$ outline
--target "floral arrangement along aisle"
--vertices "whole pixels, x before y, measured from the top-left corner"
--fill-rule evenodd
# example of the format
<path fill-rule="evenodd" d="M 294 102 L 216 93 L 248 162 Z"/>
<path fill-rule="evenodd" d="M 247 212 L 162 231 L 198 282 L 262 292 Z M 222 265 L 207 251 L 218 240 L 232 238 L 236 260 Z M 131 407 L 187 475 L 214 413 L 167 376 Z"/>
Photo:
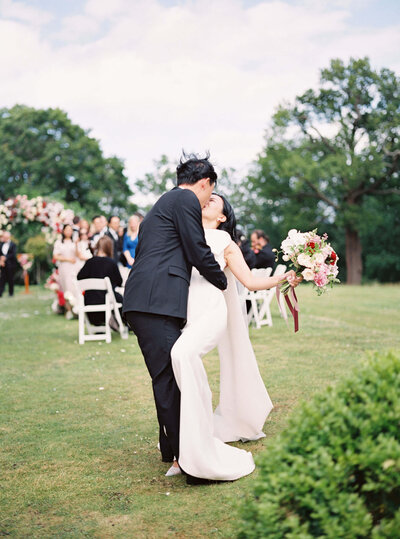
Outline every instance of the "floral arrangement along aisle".
<path fill-rule="evenodd" d="M 30 268 L 31 268 L 33 264 L 32 255 L 27 253 L 19 253 L 21 254 L 17 254 L 17 259 L 23 270 L 24 281 L 25 289 L 25 293 L 29 293 L 29 276 L 28 272 Z"/>
<path fill-rule="evenodd" d="M 71 224 L 75 213 L 70 209 L 66 209 L 63 204 L 59 202 L 47 201 L 40 196 L 30 199 L 25 195 L 17 195 L 16 197 L 7 199 L 6 201 L 0 204 L 0 229 L 11 229 L 14 224 L 34 222 L 34 221 L 42 223 L 42 231 L 45 236 L 47 243 L 53 244 L 57 238 L 57 235 L 61 233 L 62 226 L 67 223 Z"/>
<path fill-rule="evenodd" d="M 66 209 L 62 203 L 53 201 L 45 200 L 41 195 L 30 199 L 25 195 L 18 195 L 3 202 L 0 201 L 0 229 L 12 230 L 17 225 L 27 225 L 30 223 L 39 223 L 42 225 L 41 230 L 45 237 L 46 241 L 49 245 L 53 245 L 62 231 L 63 225 L 72 223 L 74 216 L 74 212 L 70 209 Z M 58 289 L 57 278 L 57 270 L 56 268 L 48 280 L 47 287 L 53 290 L 56 295 L 56 299 L 53 305 L 53 310 L 60 313 L 64 312 L 65 302 L 68 298 L 64 298 L 64 294 Z M 29 286 L 28 265 L 32 265 L 32 261 L 23 259 L 20 263 L 24 271 L 25 290 L 27 291 Z M 29 256 L 24 254 L 23 257 Z"/>

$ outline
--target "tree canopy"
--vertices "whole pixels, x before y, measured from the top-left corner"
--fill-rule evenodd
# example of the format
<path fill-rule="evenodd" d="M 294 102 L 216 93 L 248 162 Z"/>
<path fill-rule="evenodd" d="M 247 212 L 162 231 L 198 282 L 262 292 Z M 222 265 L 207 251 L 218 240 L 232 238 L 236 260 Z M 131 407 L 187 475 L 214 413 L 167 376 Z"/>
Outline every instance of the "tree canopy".
<path fill-rule="evenodd" d="M 362 275 L 362 237 L 367 237 L 366 228 L 383 210 L 388 223 L 400 227 L 394 217 L 400 194 L 399 178 L 400 164 L 400 80 L 395 73 L 385 68 L 377 71 L 372 68 L 368 59 L 350 59 L 347 65 L 337 59 L 331 61 L 330 67 L 321 71 L 320 86 L 317 90 L 310 89 L 296 98 L 293 105 L 281 105 L 276 112 L 266 136 L 266 144 L 244 186 L 251 194 L 248 200 L 253 218 L 260 224 L 269 224 L 283 236 L 288 228 L 311 229 L 320 226 L 320 231 L 344 236 L 348 283 L 359 283 Z M 400 276 L 400 266 L 393 270 Z"/>
<path fill-rule="evenodd" d="M 101 212 L 125 216 L 137 208 L 127 201 L 132 193 L 125 175 L 123 162 L 117 157 L 104 157 L 98 141 L 89 136 L 89 132 L 71 122 L 66 113 L 59 109 L 35 109 L 20 104 L 8 109 L 0 109 L 0 201 L 19 194 L 25 194 L 30 197 L 39 196 L 54 197 L 81 210 L 87 216 Z"/>

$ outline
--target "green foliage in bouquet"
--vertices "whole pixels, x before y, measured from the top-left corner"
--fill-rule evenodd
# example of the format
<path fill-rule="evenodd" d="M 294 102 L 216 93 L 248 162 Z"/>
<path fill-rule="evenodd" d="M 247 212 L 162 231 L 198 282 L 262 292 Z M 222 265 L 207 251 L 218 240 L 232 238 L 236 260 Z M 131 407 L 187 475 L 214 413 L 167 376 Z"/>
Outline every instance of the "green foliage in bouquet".
<path fill-rule="evenodd" d="M 241 509 L 240 538 L 311 538 L 316 537 L 337 538 L 400 538 L 400 357 L 393 354 L 375 356 L 349 378 L 303 405 L 292 418 L 288 427 L 272 446 L 258 458 L 260 474 L 254 485 L 252 495 L 246 499 Z"/>

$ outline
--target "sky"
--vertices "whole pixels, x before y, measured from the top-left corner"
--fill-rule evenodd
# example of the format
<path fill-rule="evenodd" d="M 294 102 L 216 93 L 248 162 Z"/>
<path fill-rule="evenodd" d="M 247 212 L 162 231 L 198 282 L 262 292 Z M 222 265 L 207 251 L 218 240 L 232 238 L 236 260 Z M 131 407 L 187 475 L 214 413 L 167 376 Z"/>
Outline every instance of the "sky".
<path fill-rule="evenodd" d="M 265 131 L 276 107 L 318 83 L 320 69 L 328 66 L 331 59 L 369 56 L 375 68 L 387 67 L 400 74 L 400 2 L 395 0 L 133 0 L 0 0 L 0 107 L 11 107 L 17 103 L 39 108 L 58 107 L 67 112 L 72 121 L 91 131 L 91 135 L 98 139 L 106 156 L 116 155 L 124 160 L 128 178 L 132 183 L 154 169 L 153 161 L 165 153 L 173 162 L 179 158 L 182 149 L 199 153 L 209 150 L 217 168 L 232 167 L 244 174 L 262 149 Z"/>

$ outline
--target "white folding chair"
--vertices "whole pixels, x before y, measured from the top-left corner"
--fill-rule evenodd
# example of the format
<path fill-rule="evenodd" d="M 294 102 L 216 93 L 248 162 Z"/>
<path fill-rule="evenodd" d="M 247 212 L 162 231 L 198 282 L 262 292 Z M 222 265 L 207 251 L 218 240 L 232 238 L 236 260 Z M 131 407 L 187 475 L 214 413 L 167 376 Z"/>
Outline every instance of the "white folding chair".
<path fill-rule="evenodd" d="M 97 278 L 92 278 L 79 280 L 75 280 L 75 286 L 77 290 L 78 306 L 79 340 L 79 344 L 83 344 L 87 341 L 104 340 L 108 343 L 111 343 L 111 329 L 109 323 L 112 311 L 112 305 L 108 286 L 112 289 L 110 279 L 107 277 L 101 279 Z M 90 290 L 100 290 L 105 292 L 105 300 L 104 304 L 84 305 L 84 293 Z M 105 326 L 96 326 L 91 324 L 87 316 L 89 312 L 104 312 L 105 316 Z M 87 330 L 87 335 L 85 332 L 85 325 Z"/>
<path fill-rule="evenodd" d="M 265 296 L 263 301 L 259 308 L 258 314 L 260 325 L 266 325 L 271 326 L 273 325 L 271 313 L 270 309 L 270 305 L 273 298 L 276 294 L 276 287 L 266 290 L 265 291 Z M 286 270 L 286 265 L 280 264 L 276 266 L 273 276 L 283 275 Z M 282 294 L 280 297 L 280 304 L 282 309 L 285 309 L 285 304 Z"/>
<path fill-rule="evenodd" d="M 248 324 L 254 322 L 257 329 L 264 325 L 273 326 L 273 323 L 270 308 L 270 304 L 276 292 L 276 287 L 266 290 L 250 291 L 245 288 L 242 295 L 242 299 L 250 301 L 251 307 L 247 315 L 247 320 Z M 271 276 L 272 268 L 264 268 L 262 269 L 253 269 L 251 272 L 259 276 L 266 277 Z M 284 274 L 286 270 L 286 266 L 280 263 L 275 269 L 273 276 Z M 281 295 L 280 302 L 282 309 L 285 309 L 283 298 Z"/>
<path fill-rule="evenodd" d="M 251 305 L 249 312 L 247 314 L 247 323 L 250 324 L 253 320 L 258 330 L 261 327 L 262 323 L 259 312 L 261 307 L 265 301 L 267 290 L 251 291 L 246 288 L 245 287 L 242 293 L 241 298 L 243 302 L 249 301 Z M 251 270 L 253 274 L 254 274 L 260 277 L 269 277 L 272 271 L 272 268 L 261 268 Z M 272 320 L 270 324 L 267 325 L 272 325 Z"/>
<path fill-rule="evenodd" d="M 112 308 L 112 311 L 117 322 L 119 328 L 119 332 L 122 339 L 128 339 L 128 329 L 123 322 L 120 313 L 119 308 L 122 307 L 122 304 L 117 302 L 110 280 L 107 276 L 106 278 L 107 290 L 107 295 L 109 296 Z M 115 289 L 122 295 L 125 288 L 119 287 Z"/>

